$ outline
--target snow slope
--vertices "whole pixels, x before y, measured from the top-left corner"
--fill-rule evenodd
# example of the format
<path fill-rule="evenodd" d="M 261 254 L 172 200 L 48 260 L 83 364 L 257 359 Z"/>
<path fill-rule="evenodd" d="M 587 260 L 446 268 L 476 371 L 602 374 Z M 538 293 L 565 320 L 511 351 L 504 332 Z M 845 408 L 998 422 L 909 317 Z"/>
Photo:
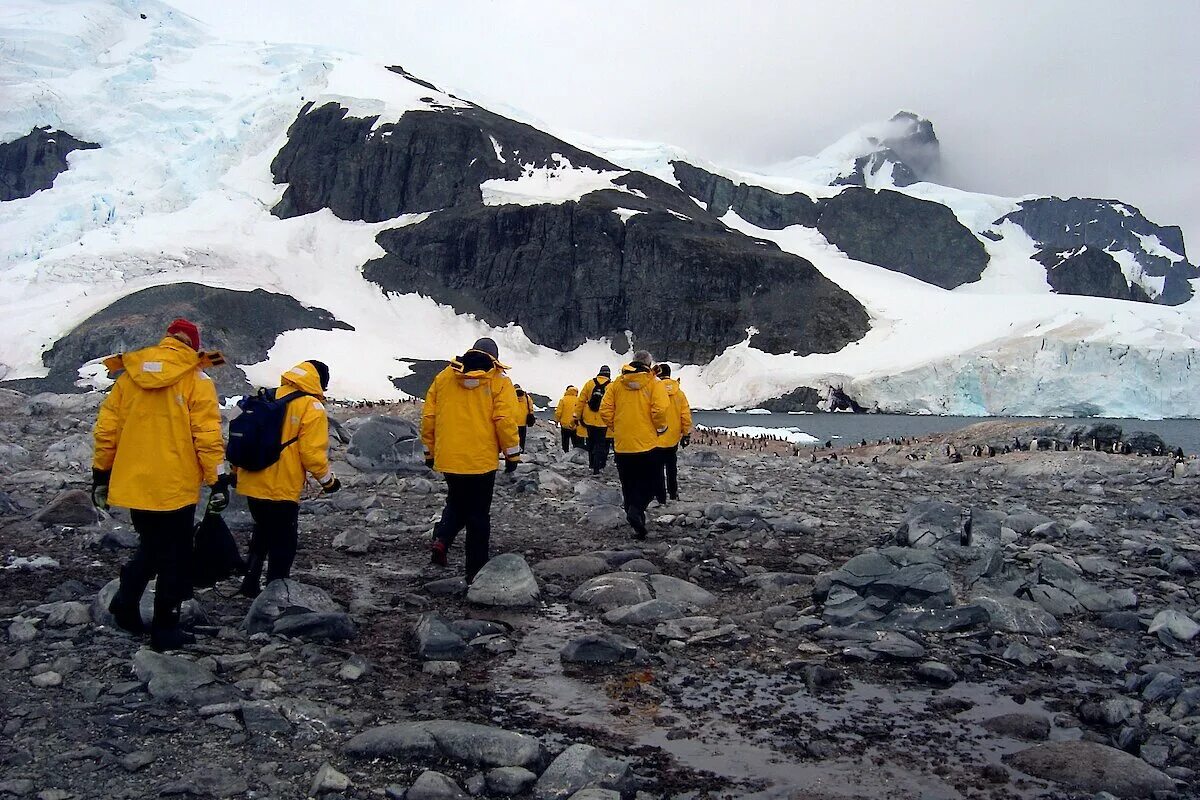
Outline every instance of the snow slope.
<path fill-rule="evenodd" d="M 361 277 L 361 265 L 384 254 L 374 240 L 381 229 L 420 223 L 426 214 L 373 223 L 341 221 L 328 211 L 282 220 L 269 213 L 286 187 L 273 184 L 269 165 L 303 103 L 337 101 L 354 114 L 392 122 L 409 110 L 462 106 L 462 100 L 415 83 L 354 54 L 303 46 L 224 42 L 211 37 L 196 21 L 155 0 L 8 0 L 0 6 L 0 141 L 10 141 L 43 124 L 59 128 L 102 148 L 70 154 L 70 168 L 46 191 L 0 205 L 0 311 L 7 323 L 0 337 L 0 379 L 45 375 L 41 353 L 81 321 L 121 297 L 145 287 L 184 280 L 235 289 L 266 288 L 328 310 L 355 330 L 293 331 L 281 335 L 264 363 L 241 365 L 251 380 L 266 383 L 297 360 L 317 356 L 332 366 L 331 394 L 345 398 L 394 399 L 403 396 L 389 380 L 407 374 L 411 360 L 445 359 L 483 335 L 495 336 L 515 379 L 534 392 L 551 396 L 622 360 L 607 341 L 592 341 L 567 354 L 533 344 L 518 326 L 497 329 L 416 294 L 387 295 Z M 772 355 L 756 350 L 752 334 L 707 365 L 679 369 L 693 404 L 703 407 L 749 406 L 802 385 L 840 384 L 860 402 L 897 410 L 958 413 L 1027 414 L 1086 412 L 1134 416 L 1200 416 L 1195 367 L 1200 339 L 1200 301 L 1173 308 L 1051 294 L 1028 237 L 1014 224 L 991 225 L 1019 202 L 920 183 L 898 190 L 947 205 L 972 231 L 1000 234 L 999 242 L 983 238 L 992 262 L 979 281 L 949 292 L 881 268 L 848 259 L 811 229 L 760 230 L 729 213 L 725 224 L 804 257 L 866 305 L 874 326 L 865 338 L 832 355 Z M 670 160 L 686 160 L 741 182 L 821 197 L 836 194 L 823 172 L 797 161 L 785 175 L 763 176 L 711 166 L 669 146 L 567 135 L 562 137 L 627 169 L 638 169 L 674 183 Z M 484 182 L 486 204 L 565 202 L 613 185 L 620 173 L 578 169 L 565 162 L 552 169 L 527 169 L 519 180 Z M 817 159 L 828 165 L 859 145 L 847 139 Z M 888 186 L 887 175 L 877 173 L 873 185 Z"/>

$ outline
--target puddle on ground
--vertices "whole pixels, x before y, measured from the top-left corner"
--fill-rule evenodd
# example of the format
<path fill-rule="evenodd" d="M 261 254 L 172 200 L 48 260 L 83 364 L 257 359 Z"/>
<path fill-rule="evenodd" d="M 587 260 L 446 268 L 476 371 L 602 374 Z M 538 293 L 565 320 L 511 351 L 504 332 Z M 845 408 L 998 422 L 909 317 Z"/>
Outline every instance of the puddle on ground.
<path fill-rule="evenodd" d="M 1037 701 L 1015 702 L 1000 685 L 961 683 L 945 690 L 891 687 L 855 681 L 837 691 L 810 693 L 799 675 L 738 669 L 705 670 L 694 665 L 660 680 L 651 670 L 633 669 L 565 673 L 558 654 L 569 639 L 596 631 L 600 624 L 558 603 L 543 610 L 535 624 L 517 614 L 506 619 L 523 633 L 517 653 L 497 664 L 490 675 L 494 692 L 521 708 L 568 724 L 622 737 L 633 745 L 660 749 L 685 768 L 722 777 L 737 786 L 710 796 L 767 799 L 806 797 L 953 800 L 979 796 L 980 769 L 1030 744 L 994 735 L 979 726 L 984 720 L 1002 714 L 1017 712 L 1055 716 Z M 1044 783 L 1022 779 L 1003 786 L 1003 797 L 1036 798 L 1046 793 Z M 958 713 L 937 713 L 928 706 L 934 697 L 968 700 L 973 706 Z M 1053 729 L 1051 739 L 1079 739 L 1079 729 Z M 817 755 L 807 749 L 814 742 Z"/>

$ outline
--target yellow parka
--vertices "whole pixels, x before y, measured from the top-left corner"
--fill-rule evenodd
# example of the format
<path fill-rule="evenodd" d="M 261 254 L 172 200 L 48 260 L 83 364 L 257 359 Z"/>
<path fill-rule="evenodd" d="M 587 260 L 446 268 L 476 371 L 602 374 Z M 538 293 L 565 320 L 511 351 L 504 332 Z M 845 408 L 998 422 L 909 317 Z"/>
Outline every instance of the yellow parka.
<path fill-rule="evenodd" d="M 573 387 L 568 387 L 556 407 L 555 412 L 555 420 L 563 428 L 573 428 L 576 416 L 576 408 L 578 395 L 578 391 Z"/>
<path fill-rule="evenodd" d="M 480 474 L 497 471 L 500 453 L 509 459 L 519 459 L 520 448 L 517 427 L 517 414 L 520 409 L 512 382 L 504 373 L 504 367 L 496 361 L 491 369 L 467 369 L 458 359 L 435 377 L 426 397 L 422 413 L 422 439 L 427 455 L 433 455 L 435 471 L 452 474 Z"/>
<path fill-rule="evenodd" d="M 678 445 L 682 436 L 690 434 L 692 427 L 692 417 L 688 400 L 677 379 L 667 377 L 660 379 L 663 384 L 671 403 L 667 416 L 667 432 L 659 437 L 659 447 L 673 447 Z"/>
<path fill-rule="evenodd" d="M 124 370 L 100 407 L 94 430 L 94 469 L 110 471 L 109 502 L 115 506 L 148 511 L 172 511 L 198 503 L 201 486 L 215 483 L 225 456 L 217 394 L 213 381 L 202 370 L 214 362 L 174 337 L 166 337 L 157 345 L 105 359 L 104 363 L 113 372 Z"/>
<path fill-rule="evenodd" d="M 518 404 L 518 414 L 517 425 L 522 427 L 527 425 L 529 420 L 529 416 L 534 414 L 534 406 L 531 395 L 526 391 L 523 396 L 517 398 Z"/>
<path fill-rule="evenodd" d="M 611 382 L 608 377 L 598 375 L 585 383 L 578 396 L 576 408 L 576 416 L 583 426 L 599 427 L 605 424 L 601 417 L 600 410 L 593 411 L 588 405 L 588 401 L 591 397 L 593 391 L 596 386 Z"/>
<path fill-rule="evenodd" d="M 619 454 L 647 452 L 659 446 L 659 434 L 667 430 L 671 402 L 663 383 L 645 366 L 628 364 L 622 367 L 621 373 L 606 392 L 600 411 L 601 418 L 613 431 L 615 452 Z"/>
<path fill-rule="evenodd" d="M 272 396 L 279 398 L 299 391 L 314 397 L 300 396 L 288 403 L 280 442 L 296 441 L 282 449 L 278 462 L 262 470 L 254 471 L 237 469 L 237 491 L 243 496 L 266 500 L 299 502 L 304 486 L 306 473 L 322 484 L 328 484 L 334 478 L 328 459 L 328 419 L 323 402 L 324 394 L 318 373 L 311 363 L 303 362 L 282 374 L 280 384 Z"/>

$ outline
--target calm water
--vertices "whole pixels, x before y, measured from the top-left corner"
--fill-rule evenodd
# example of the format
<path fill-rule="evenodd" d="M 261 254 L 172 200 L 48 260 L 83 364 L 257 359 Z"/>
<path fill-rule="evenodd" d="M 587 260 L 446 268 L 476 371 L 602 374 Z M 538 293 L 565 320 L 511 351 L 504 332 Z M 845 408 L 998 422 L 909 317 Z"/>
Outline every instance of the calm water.
<path fill-rule="evenodd" d="M 796 428 L 818 438 L 821 442 L 832 440 L 835 445 L 853 443 L 865 439 L 872 441 L 888 437 L 911 437 L 954 430 L 983 421 L 1003 419 L 970 417 L 832 413 L 814 414 L 756 414 L 698 411 L 693 413 L 693 421 L 698 424 L 730 428 L 747 426 Z M 1066 419 L 1045 419 L 1046 422 L 1075 422 L 1086 425 L 1095 422 L 1112 422 L 1121 426 L 1126 434 L 1141 430 L 1156 433 L 1172 447 L 1180 446 L 1188 453 L 1200 452 L 1200 420 Z M 1035 418 L 1019 418 L 1023 422 L 1036 422 Z"/>

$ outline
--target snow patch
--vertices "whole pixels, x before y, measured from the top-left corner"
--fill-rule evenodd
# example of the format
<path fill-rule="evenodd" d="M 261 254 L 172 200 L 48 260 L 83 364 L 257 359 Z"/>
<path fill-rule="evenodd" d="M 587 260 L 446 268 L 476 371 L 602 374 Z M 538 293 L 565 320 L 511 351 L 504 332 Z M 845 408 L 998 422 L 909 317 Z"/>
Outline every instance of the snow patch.
<path fill-rule="evenodd" d="M 484 204 L 489 206 L 512 205 L 531 205 L 577 201 L 588 193 L 605 189 L 626 191 L 624 187 L 617 185 L 612 181 L 627 174 L 623 171 L 601 171 L 583 167 L 579 168 L 573 167 L 568 160 L 559 154 L 552 154 L 557 165 L 550 167 L 523 166 L 521 177 L 514 179 L 489 179 L 480 185 Z"/>

